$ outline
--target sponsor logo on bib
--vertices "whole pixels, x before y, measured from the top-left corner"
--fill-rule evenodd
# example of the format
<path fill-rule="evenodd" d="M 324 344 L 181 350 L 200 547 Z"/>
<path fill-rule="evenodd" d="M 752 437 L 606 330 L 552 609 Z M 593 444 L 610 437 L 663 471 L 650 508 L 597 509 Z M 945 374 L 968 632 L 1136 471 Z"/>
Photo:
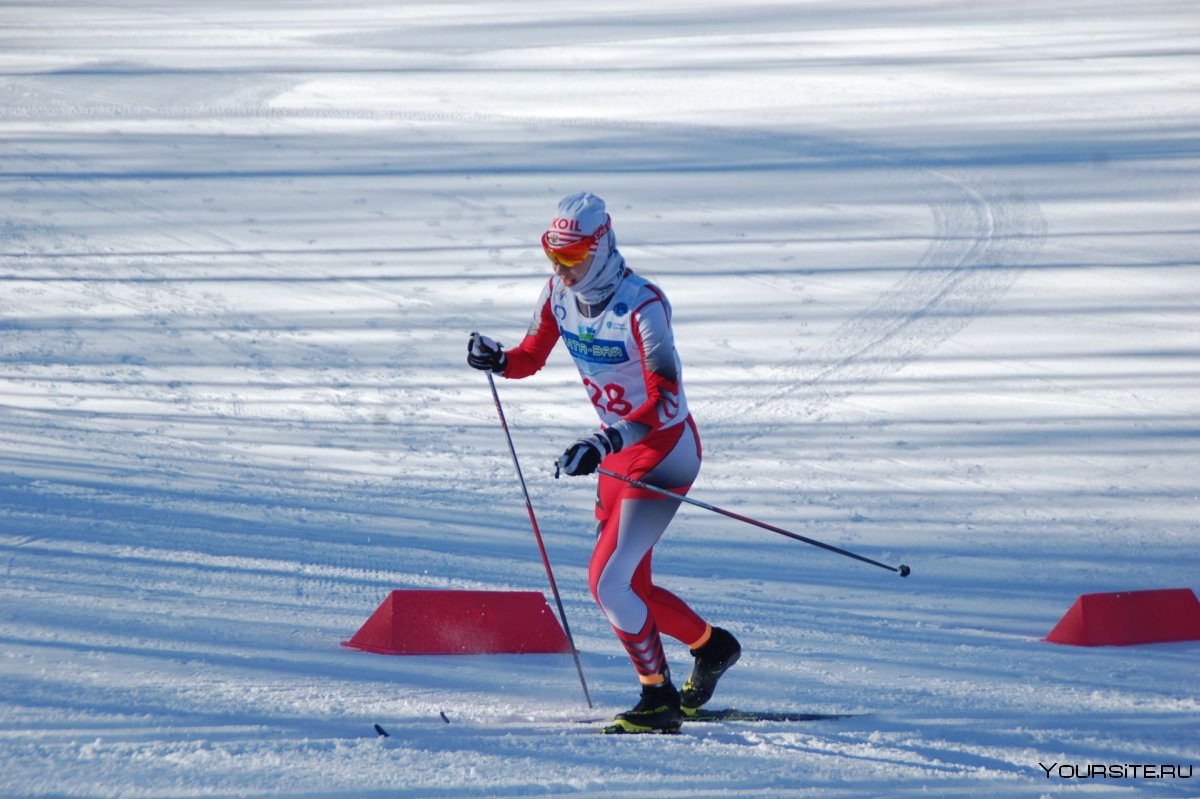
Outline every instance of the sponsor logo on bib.
<path fill-rule="evenodd" d="M 587 362 L 599 364 L 611 364 L 624 363 L 630 359 L 624 342 L 619 340 L 595 339 L 595 331 L 591 329 L 584 329 L 584 337 L 567 331 L 562 331 L 563 340 L 572 356 Z"/>

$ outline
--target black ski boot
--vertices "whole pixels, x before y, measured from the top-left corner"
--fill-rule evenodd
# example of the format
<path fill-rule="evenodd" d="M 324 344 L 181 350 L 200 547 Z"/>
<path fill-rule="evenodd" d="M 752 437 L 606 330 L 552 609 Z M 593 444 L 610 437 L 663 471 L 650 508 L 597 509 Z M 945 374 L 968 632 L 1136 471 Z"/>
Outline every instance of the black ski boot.
<path fill-rule="evenodd" d="M 725 671 L 737 662 L 741 653 L 740 644 L 732 634 L 722 628 L 713 627 L 710 639 L 698 649 L 689 650 L 696 660 L 691 676 L 684 684 L 681 696 L 681 710 L 685 716 L 695 716 L 699 709 L 711 699 L 718 681 Z"/>
<path fill-rule="evenodd" d="M 612 724 L 602 730 L 606 734 L 645 734 L 649 733 L 666 734 L 678 733 L 683 717 L 680 707 L 680 695 L 669 679 L 655 686 L 643 685 L 641 699 L 633 709 L 616 714 Z"/>

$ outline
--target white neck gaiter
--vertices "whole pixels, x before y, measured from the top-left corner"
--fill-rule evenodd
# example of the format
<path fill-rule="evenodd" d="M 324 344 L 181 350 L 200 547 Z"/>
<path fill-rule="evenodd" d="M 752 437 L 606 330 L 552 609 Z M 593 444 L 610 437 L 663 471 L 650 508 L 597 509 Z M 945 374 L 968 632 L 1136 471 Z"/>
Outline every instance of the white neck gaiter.
<path fill-rule="evenodd" d="M 583 303 L 590 306 L 598 305 L 609 299 L 615 291 L 625 271 L 624 258 L 616 248 L 614 234 L 610 231 L 599 243 L 592 265 L 586 277 L 573 287 L 569 287 L 569 291 Z"/>

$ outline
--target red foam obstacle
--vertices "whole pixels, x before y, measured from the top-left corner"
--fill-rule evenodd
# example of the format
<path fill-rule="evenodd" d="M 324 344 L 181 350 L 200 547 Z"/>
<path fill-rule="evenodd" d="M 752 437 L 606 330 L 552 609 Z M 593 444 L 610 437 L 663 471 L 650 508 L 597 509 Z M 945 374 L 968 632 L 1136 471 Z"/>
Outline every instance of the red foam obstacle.
<path fill-rule="evenodd" d="M 1052 643 L 1082 646 L 1122 646 L 1138 644 L 1200 640 L 1200 603 L 1192 589 L 1166 589 L 1125 592 L 1087 594 L 1081 595 L 1044 640 Z"/>
<path fill-rule="evenodd" d="M 542 594 L 538 592 L 410 590 L 394 590 L 349 641 L 341 642 L 344 646 L 380 654 L 401 655 L 432 655 L 558 653 L 571 651 L 566 635 Z"/>

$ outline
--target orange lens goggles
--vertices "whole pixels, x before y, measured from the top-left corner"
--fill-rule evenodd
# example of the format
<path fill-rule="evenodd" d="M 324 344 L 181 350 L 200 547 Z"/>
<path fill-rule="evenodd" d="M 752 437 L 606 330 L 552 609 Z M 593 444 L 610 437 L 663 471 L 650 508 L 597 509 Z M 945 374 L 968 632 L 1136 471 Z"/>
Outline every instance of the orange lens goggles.
<path fill-rule="evenodd" d="M 557 240 L 559 234 L 554 231 L 547 231 L 542 238 L 542 245 L 547 255 L 551 261 L 565 268 L 573 268 L 583 263 L 588 257 L 592 249 L 601 237 L 607 233 L 611 224 L 609 219 L 589 236 L 567 243 L 552 242 L 550 237 L 554 236 Z"/>

